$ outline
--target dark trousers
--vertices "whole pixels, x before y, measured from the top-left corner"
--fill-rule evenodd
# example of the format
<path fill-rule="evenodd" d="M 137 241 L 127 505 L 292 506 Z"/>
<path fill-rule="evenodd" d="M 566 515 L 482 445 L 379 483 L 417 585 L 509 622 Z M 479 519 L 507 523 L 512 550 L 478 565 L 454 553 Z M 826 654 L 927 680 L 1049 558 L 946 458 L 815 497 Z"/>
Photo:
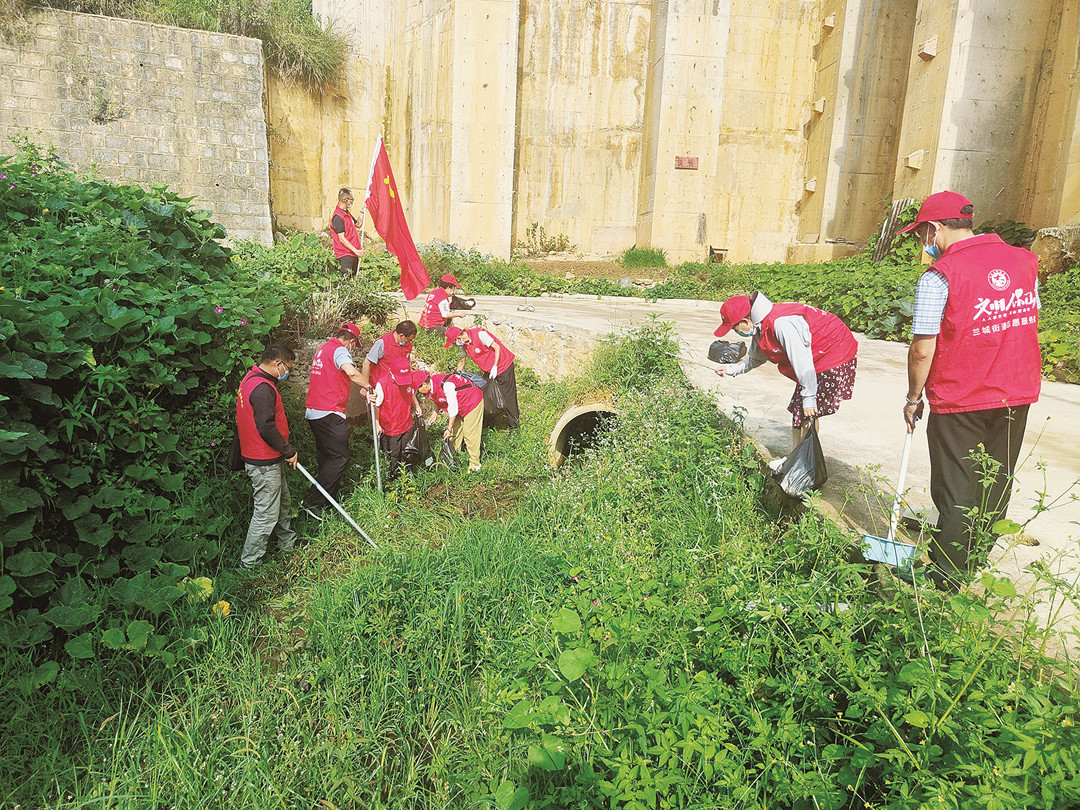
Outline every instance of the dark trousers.
<path fill-rule="evenodd" d="M 380 449 L 388 459 L 385 482 L 389 483 L 395 480 L 399 473 L 403 461 L 406 442 L 411 431 L 406 432 L 396 436 L 392 436 L 382 433 L 379 438 Z"/>
<path fill-rule="evenodd" d="M 340 482 L 349 460 L 349 438 L 346 420 L 335 414 L 330 414 L 320 418 L 307 421 L 315 438 L 318 470 L 315 480 L 337 501 Z M 330 505 L 315 487 L 311 486 L 303 500 L 303 506 L 315 509 L 323 509 Z"/>
<path fill-rule="evenodd" d="M 359 259 L 356 255 L 338 257 L 338 260 L 342 270 L 348 275 L 355 274 L 358 268 Z"/>
<path fill-rule="evenodd" d="M 515 363 L 511 363 L 509 367 L 496 377 L 494 381 L 489 381 L 485 389 L 485 424 L 494 427 L 505 427 L 509 429 L 517 429 L 519 425 L 519 410 L 517 393 Z M 503 399 L 504 409 L 499 413 L 491 403 L 491 390 L 493 386 L 498 386 Z"/>
<path fill-rule="evenodd" d="M 1012 408 L 998 408 L 964 413 L 930 414 L 927 425 L 931 471 L 930 490 L 933 501 L 939 512 L 938 532 L 931 542 L 928 556 L 947 575 L 966 574 L 983 564 L 996 537 L 991 530 L 994 523 L 1005 516 L 1025 430 L 1029 405 Z M 1001 466 L 995 472 L 984 470 L 985 466 L 969 458 L 982 443 L 986 454 Z M 970 514 L 972 509 L 978 510 L 973 519 Z"/>

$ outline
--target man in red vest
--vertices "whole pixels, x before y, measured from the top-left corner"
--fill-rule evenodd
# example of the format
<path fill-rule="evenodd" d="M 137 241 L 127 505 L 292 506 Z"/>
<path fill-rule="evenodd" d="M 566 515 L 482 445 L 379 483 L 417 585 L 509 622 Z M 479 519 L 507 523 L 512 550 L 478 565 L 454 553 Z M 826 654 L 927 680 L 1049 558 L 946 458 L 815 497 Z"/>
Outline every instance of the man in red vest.
<path fill-rule="evenodd" d="M 457 372 L 464 369 L 466 357 L 471 358 L 474 362 L 489 378 L 488 389 L 493 383 L 499 387 L 504 404 L 504 410 L 508 429 L 516 429 L 519 425 L 519 410 L 516 386 L 515 355 L 497 338 L 489 332 L 481 328 L 463 330 L 457 327 L 449 327 L 446 332 L 445 349 L 456 343 L 462 349 L 462 357 L 457 366 Z"/>
<path fill-rule="evenodd" d="M 343 271 L 349 274 L 355 273 L 358 267 L 358 262 L 362 252 L 359 233 L 357 227 L 357 221 L 349 210 L 354 200 L 352 192 L 347 188 L 341 188 L 338 193 L 338 203 L 331 217 L 331 226 L 330 230 L 333 250 L 335 256 L 338 260 Z"/>
<path fill-rule="evenodd" d="M 792 415 L 793 447 L 797 446 L 808 433 L 813 420 L 837 412 L 842 401 L 851 399 L 856 371 L 858 344 L 849 328 L 834 314 L 799 303 L 772 303 L 759 291 L 750 296 L 733 296 L 721 306 L 722 324 L 714 331 L 717 337 L 734 330 L 739 336 L 753 338 L 748 354 L 740 362 L 720 367 L 716 372 L 719 376 L 734 376 L 747 372 L 767 361 L 777 364 L 780 372 L 798 384 L 787 408 Z"/>
<path fill-rule="evenodd" d="M 428 394 L 437 408 L 447 413 L 449 417 L 448 425 L 443 435 L 444 439 L 453 441 L 454 451 L 460 451 L 464 442 L 469 453 L 469 472 L 480 471 L 480 452 L 483 423 L 483 409 L 484 393 L 462 374 L 433 374 L 430 379 L 419 387 L 419 393 Z"/>
<path fill-rule="evenodd" d="M 344 323 L 336 335 L 327 340 L 316 353 L 313 360 L 305 406 L 305 415 L 315 440 L 318 470 L 315 480 L 336 500 L 349 458 L 349 436 L 346 421 L 346 412 L 352 382 L 362 384 L 363 378 L 354 363 L 353 353 L 360 349 L 360 330 L 354 323 Z M 330 505 L 313 484 L 304 498 L 301 507 L 307 514 L 321 520 L 321 512 Z"/>
<path fill-rule="evenodd" d="M 409 319 L 398 323 L 392 332 L 385 334 L 375 342 L 363 361 L 361 385 L 373 392 L 373 388 L 393 360 L 399 356 L 408 357 L 412 352 L 414 339 L 417 333 L 416 324 Z"/>
<path fill-rule="evenodd" d="M 1041 357 L 1038 339 L 1038 259 L 1032 252 L 1007 245 L 997 234 L 973 234 L 973 203 L 958 193 L 946 191 L 930 195 L 922 204 L 914 222 L 899 233 L 913 232 L 934 263 L 918 281 L 913 314 L 912 340 L 908 355 L 908 389 L 903 412 L 908 431 L 913 432 L 923 409 L 924 391 L 930 406 L 927 429 L 931 470 L 930 493 L 939 513 L 938 531 L 928 552 L 936 568 L 928 574 L 939 587 L 955 590 L 959 581 L 984 562 L 996 537 L 992 526 L 1006 514 L 1012 482 L 1025 431 L 1029 405 L 1038 400 L 1041 384 Z M 971 457 L 980 445 L 993 462 L 980 461 Z"/>
<path fill-rule="evenodd" d="M 452 319 L 468 313 L 461 312 L 451 312 L 451 291 L 460 287 L 453 274 L 446 274 L 440 279 L 438 284 L 427 296 L 424 308 L 419 319 L 419 326 L 433 332 L 445 334 L 446 330 L 451 324 Z"/>
<path fill-rule="evenodd" d="M 285 476 L 285 463 L 295 468 L 298 462 L 298 454 L 289 442 L 289 429 L 277 383 L 286 379 L 296 359 L 293 350 L 281 344 L 272 344 L 262 352 L 259 363 L 247 372 L 240 385 L 236 405 L 236 423 L 245 470 L 252 482 L 254 493 L 254 507 L 241 556 L 240 568 L 249 568 L 264 557 L 269 537 L 275 536 L 282 551 L 291 550 L 297 534 L 290 527 L 289 511 L 291 499 Z"/>
<path fill-rule="evenodd" d="M 413 415 L 421 416 L 422 412 L 416 393 L 416 388 L 427 380 L 427 372 L 413 371 L 407 357 L 399 356 L 391 362 L 387 374 L 382 375 L 369 399 L 375 406 L 380 449 L 389 457 L 387 482 L 393 481 L 397 476 L 404 459 L 406 440 L 414 424 Z"/>

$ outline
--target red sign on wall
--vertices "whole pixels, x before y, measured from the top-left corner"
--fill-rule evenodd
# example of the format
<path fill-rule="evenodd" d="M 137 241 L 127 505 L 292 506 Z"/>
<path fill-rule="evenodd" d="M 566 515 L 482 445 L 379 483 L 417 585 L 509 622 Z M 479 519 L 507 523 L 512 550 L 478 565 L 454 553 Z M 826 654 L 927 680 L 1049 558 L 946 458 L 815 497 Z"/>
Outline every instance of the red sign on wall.
<path fill-rule="evenodd" d="M 694 156 L 675 156 L 675 169 L 683 169 L 698 170 L 698 157 Z"/>

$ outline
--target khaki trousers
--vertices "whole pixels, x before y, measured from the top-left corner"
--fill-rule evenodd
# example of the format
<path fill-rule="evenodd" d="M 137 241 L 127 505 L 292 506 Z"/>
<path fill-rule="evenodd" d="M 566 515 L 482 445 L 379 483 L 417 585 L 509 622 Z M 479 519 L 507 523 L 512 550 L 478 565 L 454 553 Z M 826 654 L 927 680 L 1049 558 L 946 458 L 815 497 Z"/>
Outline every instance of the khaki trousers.
<path fill-rule="evenodd" d="M 455 451 L 460 451 L 463 443 L 467 446 L 470 467 L 476 467 L 480 465 L 480 449 L 484 408 L 480 402 L 471 412 L 463 417 L 459 416 L 454 425 L 451 437 Z"/>

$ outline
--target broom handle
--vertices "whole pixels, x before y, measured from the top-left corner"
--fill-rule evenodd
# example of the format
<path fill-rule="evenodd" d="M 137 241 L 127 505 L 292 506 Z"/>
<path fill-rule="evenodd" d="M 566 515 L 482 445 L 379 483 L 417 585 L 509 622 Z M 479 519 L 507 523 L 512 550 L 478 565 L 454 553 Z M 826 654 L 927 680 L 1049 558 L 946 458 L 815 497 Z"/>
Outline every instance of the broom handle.
<path fill-rule="evenodd" d="M 372 423 L 373 433 L 373 441 L 378 490 L 381 494 L 383 491 L 383 487 L 381 479 L 380 456 L 380 452 L 377 429 L 377 421 L 374 409 L 374 404 L 369 401 L 369 411 Z"/>
<path fill-rule="evenodd" d="M 298 461 L 296 468 L 302 475 L 306 477 L 327 500 L 346 520 L 352 527 L 356 531 L 371 545 L 373 549 L 378 549 L 377 545 L 371 539 L 360 527 L 335 499 L 329 495 L 329 494 L 303 466 Z"/>
<path fill-rule="evenodd" d="M 893 506 L 889 532 L 887 538 L 890 542 L 894 540 L 898 525 L 903 497 L 904 488 L 910 453 L 912 433 L 908 432 L 905 435 L 905 440 L 903 448 L 897 487 L 896 496 Z"/>

